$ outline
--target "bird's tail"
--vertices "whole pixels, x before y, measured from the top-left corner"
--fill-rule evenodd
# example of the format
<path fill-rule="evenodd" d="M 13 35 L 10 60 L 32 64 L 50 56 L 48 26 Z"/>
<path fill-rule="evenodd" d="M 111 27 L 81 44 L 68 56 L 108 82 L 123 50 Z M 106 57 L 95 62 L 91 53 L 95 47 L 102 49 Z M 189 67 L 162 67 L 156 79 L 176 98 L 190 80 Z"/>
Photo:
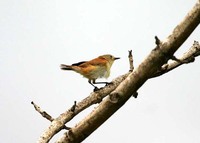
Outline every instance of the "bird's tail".
<path fill-rule="evenodd" d="M 72 66 L 67 65 L 63 64 L 61 64 L 60 67 L 62 70 L 73 70 Z"/>

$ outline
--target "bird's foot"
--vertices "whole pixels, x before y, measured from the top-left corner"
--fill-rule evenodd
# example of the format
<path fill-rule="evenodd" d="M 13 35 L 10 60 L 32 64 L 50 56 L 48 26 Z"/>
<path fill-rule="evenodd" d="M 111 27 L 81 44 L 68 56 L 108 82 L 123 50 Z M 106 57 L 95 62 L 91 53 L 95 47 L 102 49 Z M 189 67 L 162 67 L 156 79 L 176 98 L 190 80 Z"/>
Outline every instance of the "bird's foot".
<path fill-rule="evenodd" d="M 104 86 L 112 85 L 114 83 L 112 82 L 106 82 L 106 85 Z"/>
<path fill-rule="evenodd" d="M 94 90 L 94 92 L 99 90 L 99 88 L 95 86 L 93 92 Z"/>

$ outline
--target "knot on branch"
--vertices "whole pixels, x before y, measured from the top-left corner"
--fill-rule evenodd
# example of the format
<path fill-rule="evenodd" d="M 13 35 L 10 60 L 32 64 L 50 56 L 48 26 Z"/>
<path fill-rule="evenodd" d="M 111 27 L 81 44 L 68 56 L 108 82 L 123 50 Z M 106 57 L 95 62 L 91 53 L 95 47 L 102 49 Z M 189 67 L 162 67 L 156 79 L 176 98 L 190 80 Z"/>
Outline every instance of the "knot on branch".
<path fill-rule="evenodd" d="M 132 96 L 135 98 L 139 97 L 138 96 L 138 92 L 135 92 L 135 94 L 134 92 Z"/>
<path fill-rule="evenodd" d="M 67 141 L 70 142 L 74 142 L 75 138 L 75 136 L 72 130 L 69 130 L 67 134 L 65 134 L 66 138 Z"/>
<path fill-rule="evenodd" d="M 110 96 L 110 101 L 113 103 L 117 103 L 118 102 L 120 98 L 120 94 L 116 92 L 115 92 L 111 94 L 110 94 L 109 98 Z"/>

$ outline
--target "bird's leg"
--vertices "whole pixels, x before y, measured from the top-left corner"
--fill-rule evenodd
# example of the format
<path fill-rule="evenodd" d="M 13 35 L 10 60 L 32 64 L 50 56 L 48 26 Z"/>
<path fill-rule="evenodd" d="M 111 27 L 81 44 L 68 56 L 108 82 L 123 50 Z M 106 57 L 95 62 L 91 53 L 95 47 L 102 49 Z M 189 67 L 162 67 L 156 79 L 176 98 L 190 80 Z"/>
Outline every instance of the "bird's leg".
<path fill-rule="evenodd" d="M 93 81 L 93 85 L 91 81 L 92 80 L 88 80 L 89 84 L 91 84 L 94 88 L 94 92 L 98 90 L 100 89 L 94 85 L 95 81 L 94 79 Z"/>

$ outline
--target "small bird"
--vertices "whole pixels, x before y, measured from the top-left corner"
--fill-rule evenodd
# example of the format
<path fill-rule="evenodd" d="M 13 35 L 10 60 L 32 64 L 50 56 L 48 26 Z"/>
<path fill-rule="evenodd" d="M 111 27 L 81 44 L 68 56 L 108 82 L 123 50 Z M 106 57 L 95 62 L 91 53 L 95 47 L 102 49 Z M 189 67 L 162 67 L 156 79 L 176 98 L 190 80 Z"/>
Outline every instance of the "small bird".
<path fill-rule="evenodd" d="M 84 61 L 72 64 L 73 65 L 69 65 L 61 64 L 60 67 L 63 70 L 71 70 L 76 72 L 82 75 L 86 78 L 87 78 L 89 83 L 94 87 L 94 91 L 98 90 L 98 88 L 93 84 L 108 84 L 108 82 L 96 82 L 96 79 L 101 78 L 108 78 L 110 74 L 110 69 L 112 65 L 115 60 L 120 59 L 119 57 L 115 57 L 109 54 L 105 54 L 107 55 L 102 55 L 96 58 L 89 61 Z"/>

